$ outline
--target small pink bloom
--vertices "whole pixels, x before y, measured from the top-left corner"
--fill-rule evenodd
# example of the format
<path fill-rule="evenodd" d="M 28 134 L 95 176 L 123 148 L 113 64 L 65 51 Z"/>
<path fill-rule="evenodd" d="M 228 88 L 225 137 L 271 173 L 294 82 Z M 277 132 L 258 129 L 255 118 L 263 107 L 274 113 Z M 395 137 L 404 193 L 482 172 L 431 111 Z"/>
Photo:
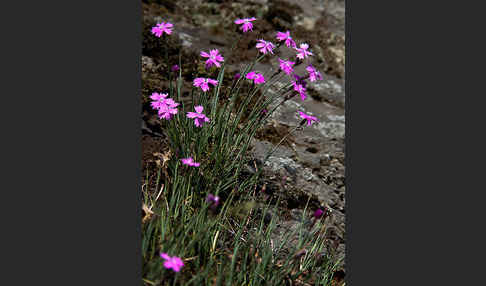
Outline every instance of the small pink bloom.
<path fill-rule="evenodd" d="M 172 24 L 168 22 L 167 23 L 163 22 L 159 24 L 155 24 L 157 25 L 153 27 L 152 26 L 151 33 L 160 38 L 164 32 L 169 35 L 173 32 L 172 31 L 173 24 Z"/>
<path fill-rule="evenodd" d="M 249 72 L 246 76 L 247 79 L 253 79 L 255 84 L 260 84 L 265 82 L 264 76 L 262 74 L 256 73 L 253 71 L 251 72 Z"/>
<path fill-rule="evenodd" d="M 302 59 L 303 59 L 310 55 L 314 55 L 307 49 L 309 48 L 308 44 L 304 43 L 302 44 L 300 44 L 299 48 L 294 48 L 298 51 L 297 56 L 297 58 Z"/>
<path fill-rule="evenodd" d="M 208 58 L 205 63 L 206 64 L 206 68 L 208 68 L 214 65 L 218 67 L 222 66 L 221 65 L 220 62 L 224 61 L 224 58 L 219 54 L 219 50 L 215 49 L 212 50 L 211 49 L 209 54 L 203 51 L 201 51 L 200 55 L 203 57 Z"/>
<path fill-rule="evenodd" d="M 294 87 L 294 90 L 298 92 L 301 97 L 302 100 L 304 101 L 306 98 L 306 89 L 302 83 L 292 82 Z"/>
<path fill-rule="evenodd" d="M 280 67 L 286 74 L 291 75 L 289 74 L 293 72 L 293 67 L 292 67 L 295 63 L 296 62 L 286 61 L 279 58 L 280 66 Z"/>
<path fill-rule="evenodd" d="M 192 157 L 188 157 L 188 158 L 181 159 L 182 163 L 189 166 L 198 167 L 200 166 L 200 163 L 196 162 L 195 163 Z"/>
<path fill-rule="evenodd" d="M 161 258 L 162 258 L 165 260 L 163 264 L 163 266 L 167 269 L 171 269 L 176 272 L 179 272 L 184 265 L 183 260 L 182 262 L 181 258 L 175 256 L 171 257 L 166 253 L 160 253 Z"/>
<path fill-rule="evenodd" d="M 299 112 L 300 117 L 307 120 L 307 125 L 309 126 L 314 122 L 319 120 L 316 117 L 308 115 L 300 111 Z"/>
<path fill-rule="evenodd" d="M 268 52 L 270 52 L 272 54 L 273 54 L 274 44 L 268 41 L 266 41 L 262 39 L 260 39 L 256 45 L 256 48 L 261 52 L 264 54 L 265 54 Z"/>
<path fill-rule="evenodd" d="M 319 71 L 318 71 L 311 65 L 310 65 L 305 69 L 307 70 L 309 74 L 309 78 L 311 82 L 318 80 L 322 80 L 322 76 Z"/>
<path fill-rule="evenodd" d="M 281 32 L 277 32 L 277 34 L 276 38 L 280 41 L 285 41 L 285 45 L 288 47 L 296 48 L 296 44 L 291 37 L 289 31 L 284 32 L 286 33 Z"/>
<path fill-rule="evenodd" d="M 171 71 L 175 72 L 179 70 L 179 66 L 178 65 L 174 65 L 171 67 Z"/>
<path fill-rule="evenodd" d="M 324 213 L 325 212 L 321 209 L 317 209 L 314 213 L 314 215 L 312 215 L 316 218 L 314 219 L 317 219 L 321 218 Z"/>
<path fill-rule="evenodd" d="M 219 83 L 217 82 L 219 81 L 208 78 L 198 78 L 194 79 L 193 85 L 197 87 L 201 87 L 201 89 L 205 92 L 209 90 L 209 86 L 208 83 L 213 84 L 211 85 L 215 86 Z"/>
<path fill-rule="evenodd" d="M 157 110 L 162 106 L 165 99 L 168 95 L 169 94 L 159 93 L 154 92 L 150 97 L 153 101 L 151 103 L 152 108 Z"/>
<path fill-rule="evenodd" d="M 253 18 L 238 19 L 234 21 L 234 23 L 240 25 L 238 24 L 243 24 L 240 28 L 243 32 L 247 32 L 249 30 L 253 31 L 252 30 L 253 26 L 251 22 L 256 20 L 256 18 L 252 17 Z"/>
<path fill-rule="evenodd" d="M 210 120 L 206 115 L 202 114 L 203 108 L 203 106 L 195 106 L 195 111 L 197 112 L 188 112 L 187 115 L 188 118 L 194 118 L 194 124 L 197 126 L 195 127 L 200 127 L 202 126 L 204 122 L 209 122 Z"/>

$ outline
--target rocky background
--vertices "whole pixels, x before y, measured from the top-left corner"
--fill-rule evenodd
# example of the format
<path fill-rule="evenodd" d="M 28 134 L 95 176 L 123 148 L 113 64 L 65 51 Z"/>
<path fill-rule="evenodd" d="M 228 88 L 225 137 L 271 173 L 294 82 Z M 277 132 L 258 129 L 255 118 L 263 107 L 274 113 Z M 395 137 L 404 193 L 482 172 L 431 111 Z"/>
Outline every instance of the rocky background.
<path fill-rule="evenodd" d="M 219 0 L 188 0 L 180 1 L 158 0 L 143 1 L 142 87 L 143 119 L 142 129 L 143 177 L 153 174 L 159 159 L 159 153 L 163 153 L 167 146 L 156 114 L 150 107 L 148 98 L 152 92 L 164 91 L 168 89 L 167 71 L 173 65 L 179 63 L 179 52 L 181 56 L 184 81 L 183 94 L 189 94 L 195 70 L 203 68 L 199 51 L 218 48 L 224 57 L 227 69 L 223 84 L 231 81 L 233 76 L 244 64 L 253 60 L 257 54 L 256 39 L 262 38 L 276 43 L 275 32 L 289 30 L 297 44 L 307 42 L 314 55 L 311 59 L 312 63 L 323 75 L 323 81 L 309 82 L 307 86 L 309 96 L 304 102 L 297 96 L 288 101 L 279 109 L 254 141 L 251 155 L 257 165 L 262 161 L 264 152 L 273 147 L 290 129 L 301 121 L 297 116 L 296 109 L 317 116 L 319 123 L 294 133 L 287 138 L 265 165 L 262 186 L 266 195 L 280 195 L 283 199 L 282 209 L 286 215 L 279 217 L 279 233 L 294 228 L 308 200 L 310 209 L 314 211 L 318 207 L 327 207 L 331 213 L 326 222 L 329 226 L 329 239 L 337 249 L 339 257 L 344 257 L 345 245 L 345 118 L 344 114 L 345 92 L 344 88 L 345 44 L 345 0 L 255 0 L 241 1 Z M 157 38 L 150 34 L 150 28 L 160 21 L 169 21 L 174 24 L 174 31 L 170 37 Z M 233 21 L 238 18 L 253 17 L 257 18 L 252 33 L 242 35 Z M 270 60 L 266 58 L 254 68 L 261 72 L 278 70 L 278 61 L 275 57 Z M 277 54 L 284 58 L 296 55 L 282 46 Z M 235 52 L 228 58 L 229 50 L 238 37 L 242 37 Z M 297 74 L 305 75 L 305 64 L 294 67 Z M 337 275 L 344 277 L 344 261 Z M 248 172 L 254 171 L 254 166 L 248 166 Z M 166 63 L 166 52 L 170 63 Z"/>

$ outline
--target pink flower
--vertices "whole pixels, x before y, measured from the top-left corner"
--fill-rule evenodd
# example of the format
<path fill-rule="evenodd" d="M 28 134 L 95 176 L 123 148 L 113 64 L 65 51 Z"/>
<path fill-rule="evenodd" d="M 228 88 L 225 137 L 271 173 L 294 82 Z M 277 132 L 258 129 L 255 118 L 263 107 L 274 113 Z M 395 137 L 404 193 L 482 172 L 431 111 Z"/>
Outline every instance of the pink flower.
<path fill-rule="evenodd" d="M 179 66 L 178 65 L 174 65 L 171 67 L 171 71 L 175 72 L 179 70 Z"/>
<path fill-rule="evenodd" d="M 310 126 L 314 121 L 318 121 L 318 119 L 316 117 L 308 115 L 300 111 L 299 112 L 300 117 L 307 120 L 307 125 Z"/>
<path fill-rule="evenodd" d="M 308 52 L 309 45 L 305 43 L 301 44 L 300 44 L 299 48 L 294 48 L 298 51 L 297 56 L 297 58 L 302 59 L 306 58 L 309 55 L 313 55 L 309 50 Z"/>
<path fill-rule="evenodd" d="M 318 71 L 311 65 L 310 65 L 305 69 L 307 70 L 309 74 L 309 78 L 311 82 L 318 80 L 322 80 L 322 77 L 319 71 Z"/>
<path fill-rule="evenodd" d="M 181 159 L 182 163 L 189 166 L 198 167 L 200 166 L 200 163 L 196 162 L 195 163 L 192 157 L 188 157 L 188 158 Z"/>
<path fill-rule="evenodd" d="M 279 58 L 280 66 L 280 67 L 286 74 L 291 75 L 289 74 L 293 72 L 293 67 L 292 67 L 295 63 L 296 62 L 286 61 Z"/>
<path fill-rule="evenodd" d="M 162 119 L 170 120 L 172 116 L 178 112 L 177 107 L 180 103 L 176 103 L 173 99 L 169 98 L 167 98 L 167 94 L 158 93 L 154 93 L 149 97 L 153 100 L 151 103 L 152 108 L 158 110 L 158 114 L 161 120 Z"/>
<path fill-rule="evenodd" d="M 258 40 L 259 43 L 256 44 L 256 48 L 262 53 L 265 54 L 268 52 L 270 52 L 272 54 L 273 54 L 274 44 L 268 41 L 266 41 L 262 39 Z"/>
<path fill-rule="evenodd" d="M 238 24 L 243 24 L 240 28 L 243 32 L 247 32 L 249 30 L 253 31 L 252 30 L 253 26 L 251 22 L 256 20 L 256 18 L 252 17 L 253 18 L 238 19 L 234 21 L 234 23 L 240 25 Z"/>
<path fill-rule="evenodd" d="M 153 101 L 151 103 L 152 108 L 157 110 L 162 106 L 165 99 L 168 95 L 169 94 L 158 93 L 154 92 L 150 97 Z"/>
<path fill-rule="evenodd" d="M 157 25 L 153 27 L 152 26 L 151 33 L 160 38 L 161 36 L 164 32 L 169 35 L 173 32 L 172 31 L 173 24 L 172 24 L 168 22 L 167 23 L 163 22 L 159 24 L 155 24 Z"/>
<path fill-rule="evenodd" d="M 170 120 L 172 116 L 178 113 L 177 107 L 179 104 L 180 103 L 176 103 L 173 99 L 170 98 L 165 100 L 158 110 L 158 114 L 161 120 L 163 118 L 167 120 Z"/>
<path fill-rule="evenodd" d="M 171 269 L 176 272 L 179 272 L 184 265 L 183 260 L 182 262 L 181 258 L 175 256 L 171 257 L 166 253 L 160 253 L 161 258 L 162 258 L 165 260 L 163 264 L 163 266 L 167 269 Z"/>
<path fill-rule="evenodd" d="M 194 79 L 193 85 L 197 87 L 201 87 L 201 89 L 205 92 L 209 90 L 209 86 L 208 83 L 209 83 L 215 86 L 216 84 L 217 86 L 218 82 L 219 81 L 208 78 L 198 78 Z"/>
<path fill-rule="evenodd" d="M 287 30 L 285 33 L 281 32 L 277 32 L 277 34 L 276 38 L 280 41 L 285 41 L 286 46 L 289 47 L 295 48 L 296 47 L 296 43 L 293 40 L 290 35 L 290 32 Z"/>
<path fill-rule="evenodd" d="M 246 76 L 247 79 L 253 79 L 255 84 L 260 84 L 265 82 L 264 76 L 262 74 L 256 73 L 253 71 L 251 72 L 249 72 Z"/>
<path fill-rule="evenodd" d="M 224 61 L 224 58 L 219 54 L 219 50 L 215 49 L 212 50 L 211 49 L 209 54 L 203 51 L 201 51 L 200 55 L 203 57 L 208 58 L 205 63 L 206 64 L 206 68 L 208 68 L 214 65 L 218 67 L 222 66 L 220 65 L 222 64 L 218 63 Z"/>
<path fill-rule="evenodd" d="M 292 82 L 294 87 L 294 90 L 298 92 L 301 97 L 301 98 L 303 102 L 306 98 L 306 89 L 302 83 Z"/>
<path fill-rule="evenodd" d="M 316 218 L 314 219 L 318 219 L 321 218 L 324 213 L 325 212 L 321 209 L 317 209 L 314 213 L 313 216 Z"/>
<path fill-rule="evenodd" d="M 187 115 L 188 118 L 194 118 L 194 124 L 197 126 L 195 127 L 200 127 L 202 126 L 204 122 L 209 122 L 210 120 L 206 115 L 202 114 L 203 108 L 203 106 L 195 106 L 195 111 L 197 112 L 188 112 Z"/>

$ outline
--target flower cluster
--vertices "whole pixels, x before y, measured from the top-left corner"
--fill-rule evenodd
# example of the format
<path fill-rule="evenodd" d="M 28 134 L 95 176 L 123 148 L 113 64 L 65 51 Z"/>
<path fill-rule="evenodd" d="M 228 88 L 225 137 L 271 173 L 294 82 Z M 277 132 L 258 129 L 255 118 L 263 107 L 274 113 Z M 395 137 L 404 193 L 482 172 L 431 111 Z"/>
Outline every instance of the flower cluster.
<path fill-rule="evenodd" d="M 307 98 L 306 91 L 307 84 L 306 77 L 312 82 L 323 79 L 320 72 L 310 64 L 305 68 L 308 74 L 305 78 L 294 73 L 294 65 L 299 64 L 313 54 L 309 49 L 309 45 L 306 43 L 297 44 L 290 35 L 290 30 L 285 32 L 277 32 L 276 39 L 280 42 L 282 42 L 289 48 L 296 52 L 296 58 L 286 60 L 279 58 L 279 68 L 292 79 L 293 91 L 299 94 L 303 101 Z M 152 101 L 151 105 L 158 113 L 159 119 L 171 120 L 178 112 L 179 103 L 168 97 L 168 93 L 158 93 L 154 92 L 150 97 Z M 220 68 L 225 60 L 218 49 L 210 49 L 209 52 L 201 51 L 200 56 L 204 58 L 206 70 L 214 66 Z M 201 128 L 211 120 L 203 112 L 205 108 L 201 105 L 194 106 L 194 111 L 187 112 L 185 120 L 193 119 L 196 127 Z M 170 269 L 175 272 L 179 272 L 185 264 L 180 257 L 174 256 L 170 256 L 166 253 L 160 253 L 160 257 L 164 260 L 163 265 L 166 269 Z M 205 93 L 210 90 L 210 84 L 214 87 L 219 84 L 218 80 L 204 77 L 198 77 L 193 80 L 193 86 L 198 87 Z M 173 27 L 173 23 L 163 22 L 158 24 L 151 29 L 152 34 L 159 38 L 164 34 L 171 35 Z M 263 39 L 257 39 L 256 48 L 262 55 L 274 54 L 275 45 L 271 42 Z M 246 75 L 237 73 L 234 77 L 234 81 L 238 80 L 242 75 L 247 79 L 252 80 L 254 84 L 261 84 L 265 83 L 265 78 L 262 74 L 255 71 L 249 71 Z M 255 16 L 250 18 L 236 19 L 234 23 L 241 26 L 238 28 L 244 33 L 254 30 L 252 22 L 256 20 Z M 206 198 L 206 202 L 211 210 L 216 210 L 221 200 L 217 195 L 212 194 L 208 194 Z M 320 121 L 314 116 L 298 110 L 298 114 L 303 120 L 301 126 L 306 122 L 309 127 L 315 122 Z M 191 167 L 200 167 L 201 163 L 195 161 L 194 157 L 188 157 L 180 159 L 183 165 Z M 324 216 L 324 220 L 328 214 L 328 210 L 317 209 L 313 215 L 316 220 Z M 171 72 L 178 72 L 180 68 L 177 64 L 171 67 Z M 269 112 L 263 108 L 261 115 L 263 117 Z M 280 47 L 281 43 L 276 46 Z M 181 119 L 182 115 L 177 118 Z"/>
<path fill-rule="evenodd" d="M 180 103 L 176 103 L 173 99 L 169 98 L 166 97 L 169 95 L 162 93 L 158 93 L 154 92 L 150 97 L 153 101 L 151 103 L 152 108 L 153 108 L 158 111 L 159 118 L 169 120 L 173 117 L 172 116 L 178 113 L 178 111 L 177 107 Z"/>

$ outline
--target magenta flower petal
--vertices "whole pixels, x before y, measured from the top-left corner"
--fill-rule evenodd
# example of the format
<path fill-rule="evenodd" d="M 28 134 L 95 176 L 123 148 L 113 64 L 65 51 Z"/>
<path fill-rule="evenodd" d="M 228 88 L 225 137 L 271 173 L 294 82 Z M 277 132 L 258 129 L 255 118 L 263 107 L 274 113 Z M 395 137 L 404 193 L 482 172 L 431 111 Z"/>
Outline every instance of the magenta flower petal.
<path fill-rule="evenodd" d="M 213 79 L 208 78 L 207 80 L 209 81 L 207 82 L 215 86 L 218 84 L 218 81 Z"/>
<path fill-rule="evenodd" d="M 197 113 L 202 113 L 203 109 L 204 109 L 203 106 L 195 106 L 195 109 Z"/>
<path fill-rule="evenodd" d="M 160 255 L 163 259 L 167 260 L 171 258 L 170 257 L 167 253 L 160 253 Z"/>

